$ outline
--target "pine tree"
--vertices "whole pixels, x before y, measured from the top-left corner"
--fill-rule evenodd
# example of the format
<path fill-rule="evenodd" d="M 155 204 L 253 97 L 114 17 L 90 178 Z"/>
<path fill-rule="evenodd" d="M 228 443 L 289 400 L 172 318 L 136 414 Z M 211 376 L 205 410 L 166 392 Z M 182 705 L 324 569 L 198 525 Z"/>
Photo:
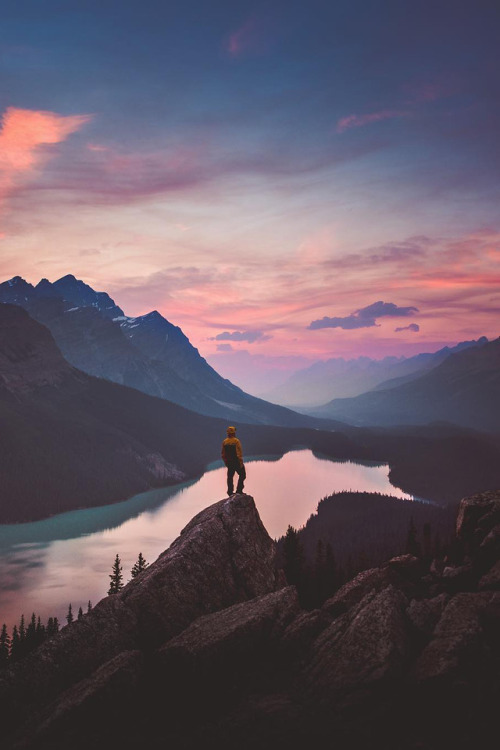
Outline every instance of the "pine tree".
<path fill-rule="evenodd" d="M 35 646 L 36 636 L 36 615 L 33 611 L 30 622 L 27 629 L 26 635 L 27 649 L 28 651 L 32 650 Z"/>
<path fill-rule="evenodd" d="M 150 565 L 146 561 L 141 552 L 140 551 L 138 558 L 131 571 L 132 578 L 136 577 L 146 569 Z"/>
<path fill-rule="evenodd" d="M 17 625 L 14 625 L 12 633 L 11 647 L 10 656 L 12 661 L 16 661 L 19 657 L 20 647 L 20 639 L 18 630 Z"/>
<path fill-rule="evenodd" d="M 331 544 L 328 542 L 326 546 L 325 567 L 325 598 L 331 597 L 337 589 L 339 584 L 336 562 Z"/>
<path fill-rule="evenodd" d="M 0 668 L 4 667 L 8 664 L 10 652 L 10 638 L 8 634 L 6 624 L 3 624 L 0 634 Z"/>
<path fill-rule="evenodd" d="M 304 573 L 304 555 L 302 546 L 300 542 L 297 530 L 289 524 L 285 537 L 283 546 L 284 558 L 284 570 L 288 583 L 292 585 L 299 585 L 302 581 Z"/>
<path fill-rule="evenodd" d="M 79 620 L 83 619 L 83 611 L 81 606 L 80 605 L 78 612 L 77 619 Z"/>
<path fill-rule="evenodd" d="M 66 616 L 66 620 L 68 624 L 68 625 L 72 623 L 74 619 L 74 618 L 72 610 L 72 605 L 70 602 L 68 609 L 67 615 Z"/>
<path fill-rule="evenodd" d="M 45 626 L 41 623 L 41 619 L 39 615 L 37 619 L 36 632 L 36 645 L 38 646 L 39 645 L 45 640 L 46 636 L 46 630 Z"/>
<path fill-rule="evenodd" d="M 88 601 L 87 610 L 87 614 L 91 612 L 92 608 L 92 604 L 90 600 Z"/>
<path fill-rule="evenodd" d="M 26 651 L 26 631 L 24 613 L 21 616 L 18 633 L 19 634 L 19 638 L 17 646 L 17 658 L 21 658 L 25 655 Z"/>
<path fill-rule="evenodd" d="M 413 517 L 411 517 L 410 520 L 408 531 L 406 549 L 407 554 L 413 555 L 415 557 L 421 557 L 421 552 L 420 545 L 417 540 L 417 530 L 413 521 Z"/>
<path fill-rule="evenodd" d="M 120 558 L 117 553 L 112 569 L 112 574 L 109 575 L 110 581 L 110 586 L 108 591 L 108 595 L 114 594 L 120 591 L 123 587 L 123 579 L 122 568 Z"/>

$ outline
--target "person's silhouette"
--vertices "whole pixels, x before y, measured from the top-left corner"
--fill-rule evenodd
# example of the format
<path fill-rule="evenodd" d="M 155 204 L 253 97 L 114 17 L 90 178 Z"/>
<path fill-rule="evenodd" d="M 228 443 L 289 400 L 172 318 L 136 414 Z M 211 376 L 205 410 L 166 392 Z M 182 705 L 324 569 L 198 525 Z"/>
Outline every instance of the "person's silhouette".
<path fill-rule="evenodd" d="M 238 473 L 238 480 L 236 493 L 242 493 L 246 476 L 246 472 L 244 464 L 241 444 L 238 438 L 236 438 L 236 430 L 234 426 L 227 427 L 227 437 L 222 444 L 221 456 L 227 468 L 227 494 L 230 496 L 234 494 L 234 474 Z"/>

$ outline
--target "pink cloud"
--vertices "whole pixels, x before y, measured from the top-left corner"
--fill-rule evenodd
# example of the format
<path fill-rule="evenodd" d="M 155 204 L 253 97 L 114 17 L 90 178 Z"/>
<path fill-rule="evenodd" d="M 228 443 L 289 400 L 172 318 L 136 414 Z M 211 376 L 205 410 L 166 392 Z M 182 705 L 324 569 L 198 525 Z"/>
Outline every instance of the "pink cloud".
<path fill-rule="evenodd" d="M 88 115 L 62 116 L 56 113 L 37 110 L 26 110 L 13 107 L 9 107 L 2 116 L 0 131 L 0 198 L 5 198 L 16 185 L 19 177 L 27 176 L 41 166 L 48 157 L 47 146 L 57 144 L 63 141 L 71 134 L 78 130 L 92 118 Z"/>
<path fill-rule="evenodd" d="M 39 110 L 19 109 L 15 107 L 9 107 L 3 114 L 0 127 L 0 199 L 4 198 L 15 188 L 20 177 L 25 177 L 44 164 L 49 155 L 46 147 L 59 143 L 78 130 L 92 118 L 88 115 L 75 115 L 65 116 Z"/>
<path fill-rule="evenodd" d="M 231 57 L 236 58 L 241 56 L 249 52 L 253 52 L 261 50 L 263 46 L 267 46 L 264 39 L 266 35 L 261 23 L 254 18 L 250 18 L 238 28 L 231 32 L 225 43 L 225 48 Z"/>
<path fill-rule="evenodd" d="M 382 110 L 382 111 L 370 113 L 363 115 L 359 115 L 353 114 L 345 117 L 338 120 L 336 128 L 336 133 L 342 133 L 349 129 L 357 127 L 361 127 L 371 123 L 396 118 L 408 116 L 408 112 L 397 110 Z"/>

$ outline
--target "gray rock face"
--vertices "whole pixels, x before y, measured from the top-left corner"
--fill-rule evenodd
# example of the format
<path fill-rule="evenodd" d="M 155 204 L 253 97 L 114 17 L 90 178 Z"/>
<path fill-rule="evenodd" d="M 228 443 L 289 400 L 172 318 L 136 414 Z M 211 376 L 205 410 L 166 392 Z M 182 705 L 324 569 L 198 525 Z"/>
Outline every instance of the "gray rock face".
<path fill-rule="evenodd" d="M 488 573 L 487 573 L 480 579 L 479 584 L 479 590 L 500 590 L 500 560 L 498 560 Z"/>
<path fill-rule="evenodd" d="M 404 555 L 392 559 L 379 568 L 374 568 L 361 572 L 351 581 L 342 586 L 325 604 L 323 608 L 326 612 L 335 615 L 346 611 L 358 603 L 369 593 L 375 591 L 380 591 L 392 585 L 411 594 L 415 582 L 421 572 L 421 563 L 411 555 Z"/>
<path fill-rule="evenodd" d="M 407 621 L 404 615 L 408 602 L 403 593 L 389 586 L 380 592 L 367 594 L 353 610 L 342 618 L 333 622 L 319 637 L 312 647 L 312 657 L 305 674 L 305 681 L 310 693 L 322 701 L 328 696 L 335 696 L 338 701 L 340 693 L 347 694 L 355 689 L 366 688 L 384 680 L 393 679 L 402 674 L 410 652 L 410 641 Z"/>
<path fill-rule="evenodd" d="M 447 679 L 451 680 L 458 675 L 462 679 L 464 670 L 473 665 L 479 666 L 482 655 L 483 643 L 482 616 L 491 601 L 492 595 L 485 593 L 460 593 L 453 597 L 444 610 L 443 614 L 436 627 L 431 641 L 422 653 L 417 661 L 415 671 L 417 681 L 421 682 L 442 679 Z"/>
<path fill-rule="evenodd" d="M 449 598 L 448 594 L 442 593 L 437 596 L 430 599 L 418 600 L 412 600 L 406 612 L 408 618 L 416 629 L 425 637 L 430 637 L 434 629 L 442 614 L 444 608 Z"/>
<path fill-rule="evenodd" d="M 253 660 L 261 660 L 263 655 L 280 639 L 287 625 L 299 612 L 300 608 L 295 587 L 288 587 L 273 593 L 268 594 L 197 619 L 179 635 L 167 642 L 159 651 L 159 658 L 163 669 L 176 681 L 188 673 L 192 679 L 199 680 L 204 673 L 210 675 L 210 684 L 214 685 L 213 673 L 220 673 L 221 665 L 225 665 L 224 672 L 231 672 L 233 677 L 242 671 L 242 661 L 249 667 Z"/>
<path fill-rule="evenodd" d="M 45 702 L 86 676 L 120 652 L 140 647 L 151 649 L 180 632 L 199 616 L 273 591 L 278 587 L 274 565 L 275 546 L 262 524 L 253 500 L 249 495 L 237 495 L 211 506 L 196 516 L 166 552 L 140 576 L 133 580 L 119 593 L 104 599 L 85 617 L 63 629 L 57 638 L 48 641 L 0 680 L 0 709 L 4 709 L 6 719 L 29 712 L 37 702 Z"/>
<path fill-rule="evenodd" d="M 468 551 L 475 551 L 481 544 L 496 525 L 500 524 L 500 491 L 490 491 L 471 496 L 461 501 L 457 518 L 456 530 L 458 539 L 466 545 Z"/>

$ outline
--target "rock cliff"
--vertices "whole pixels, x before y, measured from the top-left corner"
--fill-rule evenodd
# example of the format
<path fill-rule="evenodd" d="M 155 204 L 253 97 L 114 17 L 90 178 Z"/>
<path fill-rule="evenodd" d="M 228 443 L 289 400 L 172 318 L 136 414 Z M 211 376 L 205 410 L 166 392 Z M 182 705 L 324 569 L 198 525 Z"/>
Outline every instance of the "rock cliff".
<path fill-rule="evenodd" d="M 125 587 L 121 593 L 105 599 L 81 621 L 73 623 L 2 678 L 0 692 L 4 726 L 10 722 L 8 746 L 23 749 L 168 747 L 285 748 L 328 744 L 340 749 L 373 748 L 420 750 L 482 746 L 494 730 L 499 693 L 500 637 L 500 492 L 489 492 L 462 500 L 457 521 L 457 546 L 452 559 L 427 566 L 407 554 L 358 575 L 316 611 L 301 611 L 296 592 L 274 568 L 274 545 L 263 527 L 251 496 L 238 495 L 209 507 L 191 521 L 171 547 L 144 573 Z"/>

